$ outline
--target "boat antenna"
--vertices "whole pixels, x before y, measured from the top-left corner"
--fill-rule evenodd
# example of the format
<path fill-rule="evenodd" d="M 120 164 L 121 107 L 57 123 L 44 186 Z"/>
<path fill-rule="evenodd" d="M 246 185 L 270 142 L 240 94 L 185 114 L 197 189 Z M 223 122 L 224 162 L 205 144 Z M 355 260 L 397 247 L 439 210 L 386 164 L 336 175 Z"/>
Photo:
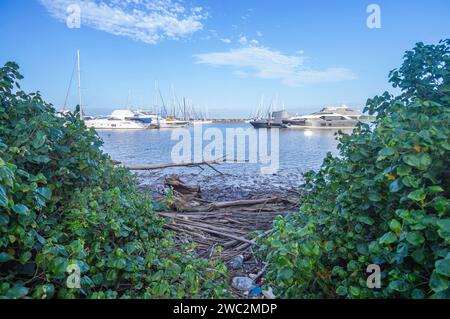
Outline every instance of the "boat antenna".
<path fill-rule="evenodd" d="M 81 79 L 80 60 L 80 51 L 78 48 L 77 53 L 77 65 L 78 83 L 78 91 L 79 101 L 80 115 L 80 119 L 83 119 L 83 107 L 81 89 Z"/>

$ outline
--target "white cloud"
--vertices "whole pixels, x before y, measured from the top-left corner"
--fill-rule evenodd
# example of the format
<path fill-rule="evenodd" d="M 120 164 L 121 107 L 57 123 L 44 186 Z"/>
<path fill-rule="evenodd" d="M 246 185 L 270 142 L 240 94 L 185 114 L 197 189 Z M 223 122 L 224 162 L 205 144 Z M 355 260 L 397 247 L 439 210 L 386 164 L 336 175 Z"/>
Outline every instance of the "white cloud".
<path fill-rule="evenodd" d="M 202 21 L 207 18 L 207 13 L 200 7 L 193 6 L 189 8 L 185 7 L 179 0 L 39 0 L 42 5 L 46 7 L 50 14 L 61 21 L 66 21 L 67 15 L 66 11 L 69 5 L 77 4 L 81 9 L 81 27 L 85 26 L 110 33 L 116 35 L 129 37 L 137 41 L 151 44 L 155 44 L 165 39 L 177 39 L 186 37 L 202 29 L 203 25 Z"/>
<path fill-rule="evenodd" d="M 232 39 L 224 38 L 219 39 L 224 43 L 229 44 L 233 41 L 230 40 Z"/>
<path fill-rule="evenodd" d="M 239 40 L 237 41 L 242 45 L 246 45 L 248 42 L 248 40 L 246 36 L 240 36 Z"/>
<path fill-rule="evenodd" d="M 252 39 L 246 36 L 241 34 L 241 36 L 240 34 L 237 41 L 240 45 L 245 46 L 247 46 L 249 44 L 253 46 L 255 46 L 259 44 L 259 41 L 255 39 Z"/>
<path fill-rule="evenodd" d="M 264 35 L 259 31 L 257 33 L 256 31 L 256 35 L 259 37 L 262 37 Z"/>
<path fill-rule="evenodd" d="M 236 68 L 240 72 L 235 73 L 240 75 L 245 74 L 264 79 L 274 79 L 282 81 L 283 84 L 294 87 L 301 86 L 305 84 L 316 83 L 333 82 L 356 79 L 356 75 L 350 70 L 346 68 L 328 68 L 321 70 L 306 69 L 304 66 L 305 60 L 304 55 L 286 55 L 278 51 L 274 51 L 264 47 L 258 47 L 253 46 L 224 52 L 217 52 L 194 55 L 197 64 L 206 64 L 214 66 L 230 66 Z"/>

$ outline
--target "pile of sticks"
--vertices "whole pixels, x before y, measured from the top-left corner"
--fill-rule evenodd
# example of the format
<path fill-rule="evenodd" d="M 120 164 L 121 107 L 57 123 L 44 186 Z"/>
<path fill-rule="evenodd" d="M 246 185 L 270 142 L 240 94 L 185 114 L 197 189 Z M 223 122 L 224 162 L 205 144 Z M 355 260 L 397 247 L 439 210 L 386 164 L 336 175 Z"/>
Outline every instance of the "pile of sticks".
<path fill-rule="evenodd" d="M 253 248 L 256 244 L 256 238 L 266 236 L 271 228 L 273 220 L 280 215 L 285 215 L 296 210 L 297 200 L 287 198 L 273 197 L 222 202 L 209 202 L 201 198 L 201 191 L 199 187 L 184 184 L 177 176 L 172 175 L 166 178 L 165 184 L 171 188 L 173 200 L 169 211 L 159 213 L 162 217 L 170 219 L 165 227 L 176 232 L 178 239 L 184 242 L 189 241 L 197 243 L 197 252 L 204 257 L 209 258 L 216 254 L 224 261 L 228 261 L 238 254 L 246 255 L 253 254 Z M 222 247 L 221 252 L 215 252 L 218 246 Z"/>

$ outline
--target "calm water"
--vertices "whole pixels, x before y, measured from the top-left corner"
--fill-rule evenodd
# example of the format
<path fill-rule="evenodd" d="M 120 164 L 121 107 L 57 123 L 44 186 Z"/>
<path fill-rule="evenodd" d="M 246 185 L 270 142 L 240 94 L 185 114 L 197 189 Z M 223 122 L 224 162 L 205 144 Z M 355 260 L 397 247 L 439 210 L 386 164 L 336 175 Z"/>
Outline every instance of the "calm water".
<path fill-rule="evenodd" d="M 233 192 L 243 192 L 242 197 L 252 197 L 247 194 L 265 187 L 283 189 L 296 188 L 302 181 L 302 173 L 319 168 L 328 152 L 337 153 L 337 143 L 334 130 L 311 130 L 285 129 L 279 131 L 279 171 L 275 174 L 267 175 L 261 174 L 261 165 L 268 166 L 257 163 L 224 163 L 216 167 L 226 175 L 221 175 L 207 167 L 201 168 L 175 168 L 156 171 L 139 173 L 143 179 L 143 184 L 151 185 L 161 183 L 166 174 L 177 174 L 182 176 L 185 180 L 202 185 L 220 184 L 221 189 L 227 189 Z M 172 163 L 171 155 L 172 149 L 181 139 L 171 140 L 173 130 L 169 129 L 155 130 L 99 130 L 98 132 L 104 143 L 103 149 L 115 160 L 119 161 L 128 166 L 145 165 L 154 165 L 168 163 Z M 216 123 L 202 126 L 203 133 L 210 128 L 219 129 L 223 134 L 224 146 L 226 142 L 226 128 L 234 128 L 253 129 L 250 124 L 238 123 Z M 194 133 L 194 127 L 190 126 L 187 130 Z M 250 147 L 247 139 L 246 144 L 247 151 Z M 207 145 L 211 141 L 204 141 L 203 146 Z M 245 155 L 248 160 L 249 151 Z M 192 145 L 192 151 L 196 147 Z M 219 155 L 214 158 L 222 157 Z"/>

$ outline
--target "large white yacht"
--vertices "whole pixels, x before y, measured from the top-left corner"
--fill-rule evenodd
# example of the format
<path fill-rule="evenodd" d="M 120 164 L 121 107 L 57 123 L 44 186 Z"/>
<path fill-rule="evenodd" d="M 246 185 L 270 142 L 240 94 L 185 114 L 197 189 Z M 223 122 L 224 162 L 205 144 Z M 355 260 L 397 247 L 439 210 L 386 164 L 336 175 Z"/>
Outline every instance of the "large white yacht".
<path fill-rule="evenodd" d="M 335 129 L 347 129 L 354 128 L 360 120 L 362 114 L 359 112 L 344 106 L 338 107 L 324 107 L 321 111 L 313 113 L 309 115 L 291 117 L 283 120 L 283 123 L 288 125 L 289 128 L 312 128 Z"/>
<path fill-rule="evenodd" d="M 128 110 L 115 110 L 110 116 L 104 117 L 100 117 L 89 119 L 85 119 L 85 123 L 88 128 L 103 129 L 145 129 L 149 128 L 150 122 L 141 117 L 142 115 L 136 112 Z"/>

